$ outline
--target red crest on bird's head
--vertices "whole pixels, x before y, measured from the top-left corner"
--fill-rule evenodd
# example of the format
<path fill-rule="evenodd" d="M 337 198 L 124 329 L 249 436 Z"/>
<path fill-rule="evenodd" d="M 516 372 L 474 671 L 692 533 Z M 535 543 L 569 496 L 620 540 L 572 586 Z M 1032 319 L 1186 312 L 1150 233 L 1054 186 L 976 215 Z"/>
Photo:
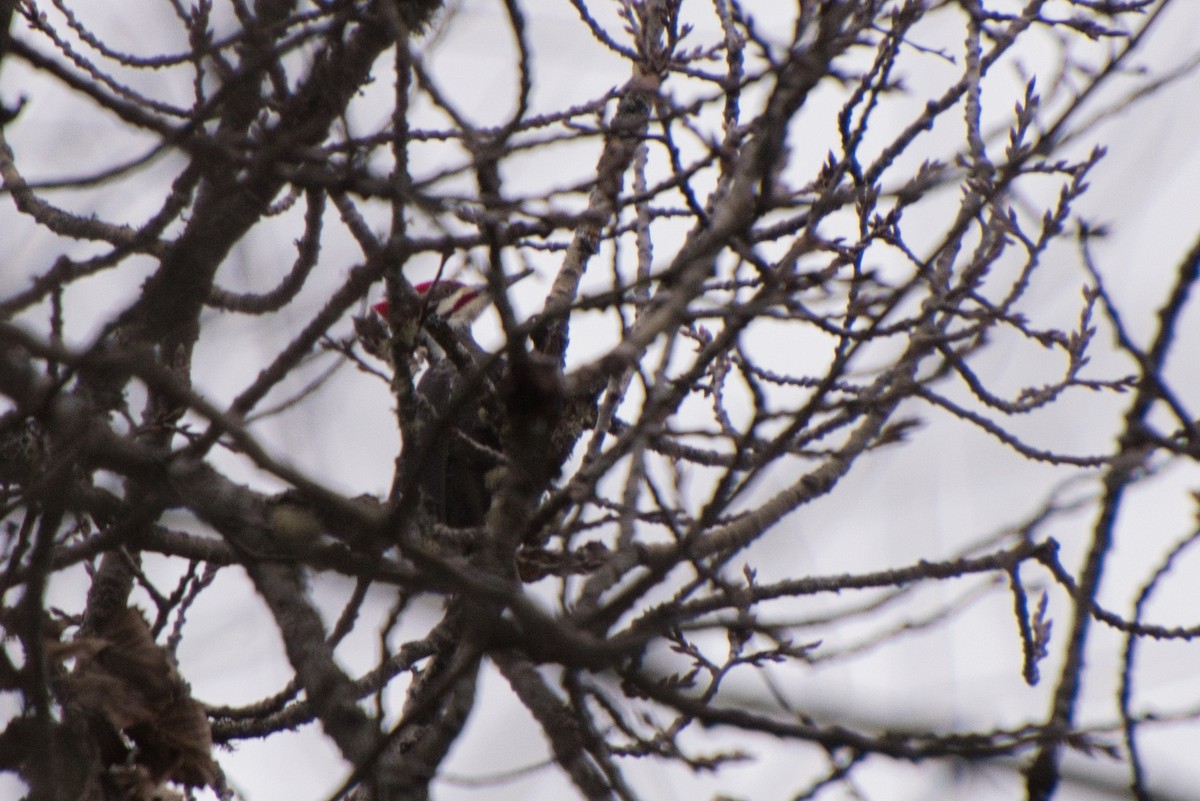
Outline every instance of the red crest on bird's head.
<path fill-rule="evenodd" d="M 467 284 L 454 280 L 434 280 L 417 283 L 413 288 L 416 295 L 421 298 L 426 312 L 436 316 L 455 327 L 467 327 L 486 307 L 489 301 L 485 284 Z M 390 306 L 386 298 L 370 308 L 386 320 L 389 316 Z M 531 274 L 533 270 L 528 270 L 506 279 L 505 285 L 509 286 Z"/>
<path fill-rule="evenodd" d="M 413 288 L 415 293 L 422 301 L 422 307 L 427 313 L 438 317 L 453 326 L 469 325 L 479 314 L 487 304 L 483 285 L 470 285 L 452 280 L 434 280 L 415 284 Z M 385 299 L 370 307 L 378 314 L 386 320 L 390 312 L 390 303 Z"/>

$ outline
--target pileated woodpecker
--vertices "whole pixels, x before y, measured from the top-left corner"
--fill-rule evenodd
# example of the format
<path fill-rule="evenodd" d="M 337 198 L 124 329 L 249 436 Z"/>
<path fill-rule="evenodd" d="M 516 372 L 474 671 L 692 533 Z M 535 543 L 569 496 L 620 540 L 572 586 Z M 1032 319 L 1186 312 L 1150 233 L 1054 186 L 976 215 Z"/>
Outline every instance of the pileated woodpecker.
<path fill-rule="evenodd" d="M 482 527 L 491 505 L 492 483 L 488 480 L 500 463 L 499 403 L 492 393 L 504 368 L 503 362 L 488 355 L 473 339 L 470 327 L 494 298 L 488 287 L 443 280 L 416 284 L 417 303 L 391 310 L 385 301 L 372 308 L 386 322 L 400 324 L 401 313 L 421 316 L 420 339 L 426 350 L 428 366 L 416 385 L 412 414 L 406 426 L 397 485 L 405 494 L 415 490 L 425 519 L 453 528 Z M 499 615 L 499 609 L 482 605 L 479 598 L 463 595 L 450 597 L 445 618 L 429 635 L 437 650 L 410 687 L 401 726 L 391 746 L 399 772 L 389 778 L 389 785 L 400 784 L 388 798 L 427 799 L 431 768 L 437 766 L 460 731 L 473 705 L 480 660 L 475 629 L 481 619 Z M 491 564 L 491 549 L 475 547 L 469 538 L 472 565 Z M 530 273 L 523 273 L 505 281 L 506 287 Z M 390 330 L 376 323 L 375 327 L 386 337 Z M 430 320 L 440 321 L 445 327 L 430 326 Z M 447 341 L 447 332 L 458 342 Z"/>
<path fill-rule="evenodd" d="M 483 368 L 488 355 L 474 340 L 470 327 L 492 301 L 487 285 L 464 284 L 450 279 L 415 284 L 424 319 L 438 318 L 454 333 L 469 359 L 458 365 L 426 330 L 421 331 L 429 365 L 416 385 L 415 442 L 405 443 L 407 459 L 401 477 L 401 486 L 418 487 L 422 509 L 435 521 L 457 529 L 482 526 L 490 502 L 489 473 L 498 466 L 499 434 L 496 421 L 488 414 L 495 406 L 484 393 L 490 381 L 482 379 L 499 375 L 503 365 L 498 359 L 489 377 L 474 374 Z M 389 320 L 389 304 L 385 301 L 372 307 L 384 320 Z M 507 279 L 505 287 L 531 274 L 527 271 Z"/>

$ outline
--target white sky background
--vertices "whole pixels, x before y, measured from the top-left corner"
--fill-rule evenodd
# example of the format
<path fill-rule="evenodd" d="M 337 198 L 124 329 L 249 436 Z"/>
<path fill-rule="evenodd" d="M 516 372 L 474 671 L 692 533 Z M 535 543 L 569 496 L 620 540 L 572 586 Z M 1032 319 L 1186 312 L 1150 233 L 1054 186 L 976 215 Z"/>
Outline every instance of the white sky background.
<path fill-rule="evenodd" d="M 909 443 L 863 460 L 833 493 L 790 516 L 750 554 L 763 579 L 878 569 L 945 557 L 1026 517 L 1065 472 L 1026 462 L 980 433 L 925 409 L 911 409 L 927 423 Z M 1020 649 L 1008 594 L 999 591 L 971 605 L 953 626 L 901 637 L 860 660 L 772 673 L 789 700 L 819 720 L 865 727 L 984 729 L 1042 719 L 1059 670 L 1056 655 L 1070 624 L 1061 593 L 1050 593 L 1055 630 L 1041 685 L 1030 689 L 1020 680 Z M 1145 342 L 1158 306 L 1197 230 L 1200 153 L 1194 146 L 1200 77 L 1192 76 L 1106 122 L 1078 140 L 1078 153 L 1100 143 L 1109 149 L 1078 209 L 1111 227 L 1112 237 L 1094 246 L 1103 273 L 1135 336 Z M 256 430 L 272 451 L 346 494 L 386 492 L 398 441 L 387 387 L 347 370 L 297 411 L 265 421 Z M 241 704 L 280 690 L 291 674 L 266 612 L 241 574 L 226 570 L 189 616 L 179 660 L 198 698 L 210 703 Z M 0 95 L 6 103 L 25 93 L 30 103 L 6 133 L 28 180 L 73 176 L 142 153 L 148 145 L 60 91 L 10 58 L 0 74 Z M 343 228 L 327 224 L 320 265 L 296 304 L 270 319 L 211 312 L 196 358 L 197 387 L 224 403 L 240 391 L 362 257 Z M 480 123 L 503 121 L 514 97 L 513 50 L 500 3 L 466 0 L 429 54 L 429 66 L 452 97 Z M 1109 609 L 1128 614 L 1134 595 L 1170 546 L 1194 526 L 1195 467 L 1179 464 L 1127 498 L 1101 597 Z M 728 730 L 712 730 L 691 741 L 753 749 L 761 759 L 723 771 L 716 779 L 646 761 L 627 765 L 643 797 L 672 801 L 724 794 L 761 801 L 789 798 L 806 769 L 820 768 L 820 752 Z M 597 45 L 565 1 L 525 3 L 535 73 L 534 114 L 583 102 L 625 82 L 629 69 Z M 344 779 L 347 768 L 328 743 L 310 727 L 216 755 L 234 783 L 249 801 L 322 799 Z M 476 710 L 446 769 L 455 777 L 487 777 L 537 763 L 548 755 L 539 730 L 495 673 L 485 669 Z M 857 776 L 863 797 L 873 799 L 1016 798 L 1020 778 L 1007 766 L 903 765 L 875 758 Z M 1079 454 L 1106 452 L 1120 424 L 1127 399 L 1074 395 L 1058 406 L 1013 423 L 1033 444 Z M 1200 707 L 1200 645 L 1143 642 L 1135 707 L 1176 710 Z M 286 219 L 258 227 L 235 251 L 219 278 L 227 288 L 266 288 L 292 263 L 297 228 Z M 1185 795 L 1200 783 L 1200 725 L 1145 728 L 1141 739 L 1152 786 Z M 51 264 L 62 243 L 36 231 L 0 197 L 0 295 L 9 295 Z M 137 191 L 141 181 L 169 182 L 180 162 L 170 155 L 133 179 L 103 190 L 51 194 L 51 201 L 120 222 L 142 220 L 159 201 L 161 191 Z M 145 275 L 125 267 L 77 284 L 65 297 L 70 337 L 79 342 L 134 297 Z M 1085 275 L 1074 252 L 1060 246 L 1024 306 L 1034 321 L 1074 324 Z M 85 18 L 129 50 L 157 52 L 172 19 L 164 4 L 119 0 Z M 1086 723 L 1112 724 L 1121 640 L 1094 625 L 1080 718 Z M 508 162 L 503 177 L 513 194 L 569 184 L 593 170 L 596 153 L 578 148 Z M 439 801 L 575 797 L 557 769 L 547 768 L 504 783 L 436 785 Z M 1178 1 L 1135 62 L 1160 71 L 1187 59 L 1196 48 L 1200 5 Z M 795 186 L 808 181 L 830 145 L 829 113 L 841 96 L 817 94 L 798 120 L 793 155 Z M 1200 556 L 1188 553 L 1151 607 L 1150 623 L 1193 625 Z M 897 612 L 825 638 L 824 648 L 846 647 L 969 591 L 966 581 L 930 586 Z M 944 87 L 956 70 L 928 56 L 901 69 L 916 98 L 875 120 L 904 126 L 926 98 L 925 85 Z M 1178 395 L 1193 409 L 1200 391 L 1195 369 L 1198 315 L 1191 313 L 1179 333 L 1169 376 Z M 1029 348 L 1000 345 L 984 361 L 995 384 L 1012 388 L 1031 382 Z M 1054 524 L 1067 566 L 1075 569 L 1087 544 L 1093 515 L 1089 510 Z M 596 352 L 611 339 L 613 326 L 597 316 L 580 319 L 572 329 L 573 361 Z M 519 312 L 536 310 L 552 279 L 557 257 L 547 257 L 516 293 Z M 371 667 L 379 648 L 368 625 L 338 650 L 347 667 Z M 998 79 L 986 88 L 984 109 L 1006 120 L 1022 86 Z M 352 586 L 342 579 L 318 576 L 311 589 L 333 618 Z M 72 611 L 80 608 L 87 581 L 79 571 L 55 582 L 53 604 Z M 1091 364 L 1097 376 L 1125 372 L 1102 323 Z M 792 3 L 761 0 L 745 4 L 782 43 L 791 27 L 771 26 L 773 12 L 790 19 Z M 917 39 L 961 53 L 960 25 L 918 28 Z M 689 2 L 698 41 L 712 41 L 717 31 L 708 3 Z M 961 131 L 935 129 L 918 149 L 919 157 L 939 155 L 937 141 L 961 142 Z M 782 340 L 766 358 L 805 359 L 810 343 Z M 437 617 L 441 602 L 431 600 L 404 633 L 415 636 Z M 760 681 L 730 684 L 750 704 L 769 703 Z M 233 458 L 219 459 L 238 479 L 268 486 Z M 587 285 L 601 289 L 611 261 L 603 250 Z M 322 359 L 273 398 L 280 401 L 329 363 Z M 1119 772 L 1117 765 L 1068 757 L 1082 771 Z M 351 122 L 371 131 L 379 122 L 364 102 Z M 759 486 L 764 498 L 791 480 L 783 474 Z M 671 258 L 672 241 L 656 240 L 656 264 Z M 379 590 L 369 610 L 380 615 L 391 600 Z M 0 777 L 0 799 L 17 796 L 15 784 Z M 491 320 L 476 329 L 482 341 L 496 341 Z M 438 265 L 429 259 L 410 278 L 430 277 Z M 381 70 L 379 117 L 390 113 Z M 1028 69 L 1052 70 L 1028 50 Z M 1073 488 L 1076 496 L 1099 490 L 1094 480 Z M 930 214 L 931 240 L 947 218 Z M 772 333 L 765 327 L 747 335 L 763 344 Z M 831 608 L 820 598 L 797 613 Z M 43 327 L 44 309 L 22 319 Z M 375 224 L 384 231 L 388 213 L 380 206 Z M 671 78 L 665 91 L 693 91 Z M 189 88 L 183 81 L 176 101 L 187 103 Z"/>

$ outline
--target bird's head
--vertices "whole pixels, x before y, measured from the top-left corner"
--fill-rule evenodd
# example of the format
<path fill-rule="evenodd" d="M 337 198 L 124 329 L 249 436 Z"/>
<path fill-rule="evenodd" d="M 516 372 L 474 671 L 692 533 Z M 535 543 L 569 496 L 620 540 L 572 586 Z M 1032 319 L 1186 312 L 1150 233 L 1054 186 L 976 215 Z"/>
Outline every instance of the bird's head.
<path fill-rule="evenodd" d="M 492 301 L 486 284 L 468 284 L 453 280 L 435 280 L 415 284 L 413 288 L 426 315 L 439 318 L 453 329 L 460 331 L 468 329 Z M 387 299 L 371 306 L 384 320 L 389 319 L 390 308 Z M 533 272 L 528 270 L 505 279 L 505 287 L 510 286 Z"/>

